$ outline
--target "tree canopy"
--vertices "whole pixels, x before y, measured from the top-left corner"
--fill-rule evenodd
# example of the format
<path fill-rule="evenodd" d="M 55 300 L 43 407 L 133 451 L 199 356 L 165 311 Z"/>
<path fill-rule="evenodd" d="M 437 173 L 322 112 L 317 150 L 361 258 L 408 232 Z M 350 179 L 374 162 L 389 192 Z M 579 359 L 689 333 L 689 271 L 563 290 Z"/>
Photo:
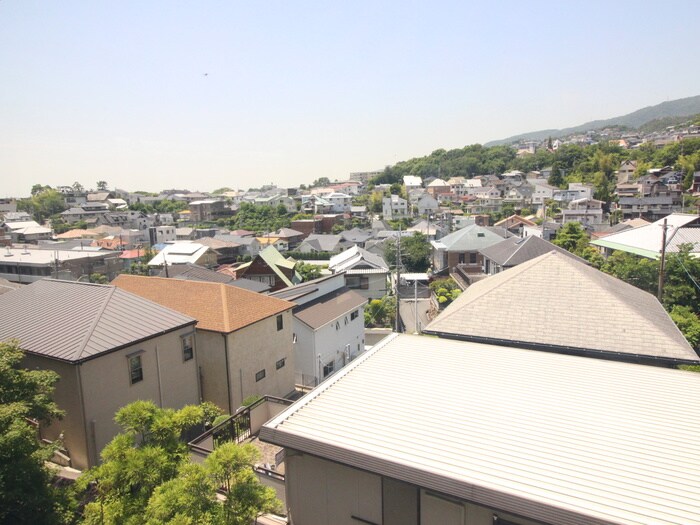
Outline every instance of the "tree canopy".
<path fill-rule="evenodd" d="M 407 271 L 412 272 L 426 272 L 430 265 L 431 246 L 426 236 L 419 232 L 414 232 L 413 236 L 406 236 L 401 238 L 401 260 L 403 268 Z M 384 251 L 384 257 L 387 263 L 391 266 L 395 266 L 397 261 L 397 242 L 393 239 L 386 240 Z"/>

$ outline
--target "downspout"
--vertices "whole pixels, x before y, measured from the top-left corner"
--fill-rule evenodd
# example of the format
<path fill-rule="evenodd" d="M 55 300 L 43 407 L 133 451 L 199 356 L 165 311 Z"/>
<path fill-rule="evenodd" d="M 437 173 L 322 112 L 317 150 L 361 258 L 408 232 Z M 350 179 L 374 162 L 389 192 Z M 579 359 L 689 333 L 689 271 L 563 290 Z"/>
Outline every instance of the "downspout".
<path fill-rule="evenodd" d="M 227 392 L 227 401 L 230 415 L 233 414 L 231 398 L 232 393 L 231 390 L 231 386 L 230 371 L 229 360 L 228 343 L 227 334 L 221 333 L 224 341 L 224 346 L 225 360 L 226 370 Z"/>

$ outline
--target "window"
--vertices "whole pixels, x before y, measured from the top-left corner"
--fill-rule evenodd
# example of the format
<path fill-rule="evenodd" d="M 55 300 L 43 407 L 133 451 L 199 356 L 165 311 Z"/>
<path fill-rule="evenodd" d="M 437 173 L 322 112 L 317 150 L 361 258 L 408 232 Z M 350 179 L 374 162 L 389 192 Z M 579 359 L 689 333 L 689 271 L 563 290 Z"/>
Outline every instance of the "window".
<path fill-rule="evenodd" d="M 262 369 L 255 374 L 255 378 L 256 382 L 258 382 L 266 377 L 266 373 L 265 369 Z"/>
<path fill-rule="evenodd" d="M 141 355 L 137 355 L 129 358 L 129 362 L 130 380 L 131 384 L 139 382 L 143 380 L 143 373 Z"/>
<path fill-rule="evenodd" d="M 351 318 L 350 316 L 351 321 L 356 319 L 359 315 L 359 310 L 355 310 L 355 311 L 351 313 Z"/>
<path fill-rule="evenodd" d="M 346 315 L 344 319 L 344 324 L 347 325 L 349 321 L 348 322 L 348 318 Z"/>
<path fill-rule="evenodd" d="M 282 358 L 276 362 L 276 369 L 278 370 L 284 367 L 286 363 L 286 358 Z"/>
<path fill-rule="evenodd" d="M 324 378 L 333 373 L 334 369 L 335 362 L 334 361 L 330 361 L 330 362 L 323 366 L 323 376 Z"/>
<path fill-rule="evenodd" d="M 337 330 L 339 330 L 340 326 L 338 321 L 336 321 L 335 328 Z"/>
<path fill-rule="evenodd" d="M 280 315 L 278 315 L 276 319 L 277 327 L 277 331 L 279 331 L 283 329 L 283 317 L 280 313 Z"/>
<path fill-rule="evenodd" d="M 477 262 L 477 255 L 475 252 L 471 252 L 470 254 L 469 252 L 469 264 L 476 264 Z"/>
<path fill-rule="evenodd" d="M 293 333 L 293 344 L 296 344 L 297 342 L 297 334 L 295 333 Z"/>
<path fill-rule="evenodd" d="M 194 334 L 188 334 L 182 337 L 183 360 L 188 361 L 193 358 L 194 344 Z"/>

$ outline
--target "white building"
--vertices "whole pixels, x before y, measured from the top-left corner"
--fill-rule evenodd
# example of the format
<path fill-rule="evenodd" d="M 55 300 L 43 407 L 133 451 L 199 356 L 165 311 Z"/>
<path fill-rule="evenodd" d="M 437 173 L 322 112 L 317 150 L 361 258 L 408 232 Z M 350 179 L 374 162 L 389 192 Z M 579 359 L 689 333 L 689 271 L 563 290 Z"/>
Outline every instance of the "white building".
<path fill-rule="evenodd" d="M 412 176 L 408 175 L 403 177 L 403 183 L 406 188 L 407 192 L 408 190 L 422 187 L 422 181 L 421 177 L 417 176 Z"/>
<path fill-rule="evenodd" d="M 410 212 L 407 201 L 397 195 L 392 195 L 389 197 L 385 197 L 382 199 L 384 219 L 393 220 L 408 217 L 410 216 Z"/>

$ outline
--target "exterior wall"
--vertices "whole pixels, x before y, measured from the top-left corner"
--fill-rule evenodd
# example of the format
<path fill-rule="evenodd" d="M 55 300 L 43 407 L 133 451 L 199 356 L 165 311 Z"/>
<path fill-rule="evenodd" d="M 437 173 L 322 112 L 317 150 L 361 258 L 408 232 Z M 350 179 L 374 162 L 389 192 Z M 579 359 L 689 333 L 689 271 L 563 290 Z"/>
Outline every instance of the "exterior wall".
<path fill-rule="evenodd" d="M 374 274 L 346 276 L 347 287 L 351 289 L 367 299 L 380 299 L 388 293 L 387 282 L 387 274 L 376 273 Z M 366 285 L 362 284 L 358 286 L 354 284 L 353 279 L 356 277 L 367 280 Z"/>
<path fill-rule="evenodd" d="M 451 497 L 442 496 L 413 485 L 287 449 L 285 458 L 287 514 L 292 517 L 294 525 L 355 525 L 362 522 L 389 525 L 416 525 L 420 524 L 434 525 L 493 525 L 495 516 L 517 525 L 539 525 L 535 522 Z"/>
<path fill-rule="evenodd" d="M 448 252 L 448 265 L 450 268 L 460 266 L 468 273 L 480 273 L 483 265 L 483 256 L 478 252 Z M 470 254 L 476 254 L 476 260 L 474 263 L 470 263 Z M 463 256 L 463 260 L 460 260 L 460 256 Z"/>
<path fill-rule="evenodd" d="M 350 320 L 352 311 L 315 330 L 295 318 L 294 323 L 294 333 L 296 337 L 294 348 L 296 383 L 306 386 L 313 386 L 324 379 L 323 367 L 332 362 L 334 372 L 340 369 L 365 351 L 364 336 L 364 307 L 359 307 L 357 319 Z"/>
<path fill-rule="evenodd" d="M 241 406 L 244 399 L 252 395 L 284 397 L 294 390 L 294 372 L 295 368 L 292 339 L 293 335 L 293 318 L 291 309 L 282 313 L 283 325 L 282 330 L 277 330 L 277 316 L 272 316 L 227 335 L 228 343 L 232 407 L 234 411 Z M 265 369 L 265 377 L 256 382 L 256 373 Z M 277 370 L 276 363 L 283 358 L 285 365 Z"/>
<path fill-rule="evenodd" d="M 90 465 L 96 464 L 101 450 L 120 430 L 113 418 L 117 410 L 136 400 L 150 400 L 160 407 L 167 408 L 180 408 L 187 404 L 198 404 L 200 400 L 197 370 L 197 348 L 193 359 L 184 362 L 181 337 L 192 332 L 194 327 L 190 326 L 99 357 L 86 362 L 80 365 L 80 380 L 82 384 L 88 439 L 88 456 Z M 128 356 L 138 351 L 144 351 L 140 355 L 142 360 L 143 380 L 133 384 L 130 380 Z"/>
<path fill-rule="evenodd" d="M 229 405 L 228 387 L 226 376 L 225 335 L 220 333 L 206 330 L 197 330 L 196 345 L 203 400 L 212 402 L 228 413 L 235 410 L 238 406 Z"/>
<path fill-rule="evenodd" d="M 52 441 L 58 439 L 60 434 L 63 433 L 63 445 L 70 455 L 73 467 L 82 468 L 88 465 L 86 433 L 80 394 L 80 388 L 78 378 L 77 366 L 41 356 L 37 356 L 30 354 L 26 354 L 22 365 L 29 369 L 51 370 L 59 374 L 60 380 L 55 384 L 54 399 L 57 404 L 65 413 L 63 419 L 54 422 L 47 426 L 42 426 L 40 432 L 41 437 Z"/>

